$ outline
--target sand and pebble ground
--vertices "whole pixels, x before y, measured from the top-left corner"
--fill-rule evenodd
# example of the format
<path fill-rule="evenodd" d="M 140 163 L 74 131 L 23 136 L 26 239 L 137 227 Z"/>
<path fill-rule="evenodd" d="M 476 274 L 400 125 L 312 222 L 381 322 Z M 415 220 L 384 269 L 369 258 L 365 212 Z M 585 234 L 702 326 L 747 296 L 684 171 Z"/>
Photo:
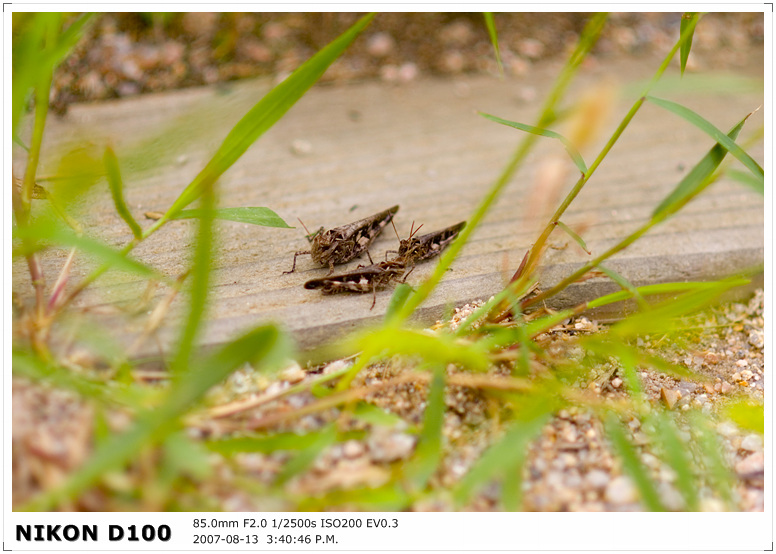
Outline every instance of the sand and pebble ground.
<path fill-rule="evenodd" d="M 215 454 L 209 458 L 214 473 L 196 488 L 220 509 L 234 511 L 295 509 L 289 498 L 316 497 L 342 488 L 377 487 L 389 481 L 396 467 L 410 459 L 417 447 L 417 429 L 422 424 L 429 379 L 399 359 L 370 366 L 360 373 L 352 385 L 366 402 L 396 417 L 378 423 L 346 418 L 337 406 L 268 424 L 268 417 L 298 412 L 317 399 L 304 384 L 347 368 L 353 360 L 338 360 L 320 367 L 303 369 L 294 364 L 271 379 L 248 368 L 237 372 L 209 395 L 210 409 L 188 431 L 193 438 L 219 438 L 254 430 L 312 432 L 334 422 L 362 436 L 327 447 L 308 470 L 289 480 L 281 490 L 265 496 L 248 493 L 239 483 L 248 480 L 271 488 L 294 454 L 287 452 L 238 454 L 231 462 Z M 656 335 L 639 338 L 642 349 L 695 372 L 702 380 L 679 378 L 651 370 L 641 370 L 638 375 L 651 406 L 680 413 L 695 409 L 708 417 L 719 438 L 725 460 L 734 478 L 732 504 L 726 504 L 708 483 L 699 487 L 699 509 L 706 511 L 762 511 L 764 507 L 764 453 L 762 436 L 739 428 L 722 415 L 728 401 L 741 397 L 764 401 L 763 298 L 761 290 L 747 302 L 729 303 L 704 313 L 699 325 L 679 342 Z M 523 471 L 523 509 L 533 511 L 637 511 L 646 509 L 630 477 L 625 474 L 597 416 L 582 404 L 569 406 L 556 413 L 529 446 Z M 18 379 L 14 380 L 14 503 L 22 502 L 35 492 L 55 485 L 87 458 L 93 441 L 94 408 L 71 394 Z M 471 374 L 450 365 L 445 400 L 443 461 L 431 481 L 432 494 L 414 502 L 410 510 L 450 510 L 456 508 L 448 493 L 503 431 L 491 398 L 473 385 Z M 677 474 L 653 452 L 648 431 L 635 415 L 626 422 L 629 436 L 656 485 L 660 500 L 668 510 L 683 510 L 686 506 L 677 486 Z M 596 401 L 614 401 L 627 395 L 615 362 L 594 369 L 572 387 Z M 566 322 L 548 334 L 561 352 L 575 349 L 574 337 L 581 333 L 606 331 L 605 327 L 584 317 Z M 481 511 L 502 510 L 500 485 L 495 482 L 474 496 L 463 509 Z M 75 507 L 93 510 L 120 509 L 105 489 L 122 486 L 109 481 L 80 500 Z M 116 431 L 126 427 L 130 419 L 119 411 L 107 418 Z M 693 430 L 686 422 L 679 425 L 679 437 L 688 441 Z M 507 378 L 509 368 L 495 366 L 488 375 Z M 452 325 L 472 309 L 466 305 L 453 316 Z M 142 468 L 134 468 L 130 474 L 138 478 Z M 140 509 L 162 509 L 141 503 Z"/>

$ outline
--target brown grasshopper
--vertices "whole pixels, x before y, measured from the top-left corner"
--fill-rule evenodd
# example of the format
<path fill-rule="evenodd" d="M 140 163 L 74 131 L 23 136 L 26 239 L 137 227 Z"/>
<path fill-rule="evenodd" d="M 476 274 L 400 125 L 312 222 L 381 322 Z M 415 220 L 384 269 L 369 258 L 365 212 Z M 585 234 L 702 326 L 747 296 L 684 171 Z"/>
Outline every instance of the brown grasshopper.
<path fill-rule="evenodd" d="M 396 205 L 379 213 L 352 223 L 326 230 L 322 227 L 314 234 L 308 233 L 307 237 L 311 244 L 310 250 L 295 252 L 292 269 L 283 274 L 295 272 L 296 259 L 298 255 L 310 254 L 314 262 L 321 265 L 329 265 L 329 276 L 333 272 L 335 264 L 343 264 L 353 259 L 366 251 L 369 256 L 368 247 L 400 208 Z"/>
<path fill-rule="evenodd" d="M 408 238 L 399 241 L 399 250 L 391 252 L 397 252 L 398 256 L 395 260 L 400 260 L 404 267 L 410 269 L 404 276 L 404 280 L 414 268 L 415 264 L 421 261 L 427 260 L 436 256 L 443 250 L 455 239 L 466 224 L 465 220 L 444 229 L 423 235 L 419 237 L 415 237 L 422 225 L 415 229 L 413 224 Z"/>
<path fill-rule="evenodd" d="M 400 279 L 405 270 L 404 264 L 398 260 L 390 260 L 367 266 L 363 266 L 351 271 L 339 274 L 311 280 L 304 284 L 305 289 L 322 289 L 322 294 L 334 294 L 344 292 L 366 293 L 373 292 L 373 302 L 370 310 L 374 308 L 376 301 L 376 291 L 384 288 L 392 282 Z"/>

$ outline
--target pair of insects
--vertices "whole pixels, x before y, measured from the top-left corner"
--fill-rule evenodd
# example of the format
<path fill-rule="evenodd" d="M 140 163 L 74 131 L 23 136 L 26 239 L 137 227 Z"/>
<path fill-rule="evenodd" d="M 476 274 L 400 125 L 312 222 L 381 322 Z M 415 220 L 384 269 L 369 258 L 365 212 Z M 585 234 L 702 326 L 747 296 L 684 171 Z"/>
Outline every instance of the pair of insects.
<path fill-rule="evenodd" d="M 303 285 L 307 289 L 321 289 L 324 294 L 333 294 L 342 292 L 373 293 L 372 309 L 376 300 L 376 291 L 385 287 L 394 282 L 404 282 L 413 269 L 416 263 L 429 259 L 437 255 L 454 240 L 466 222 L 462 222 L 438 231 L 420 236 L 416 235 L 421 226 L 412 229 L 408 238 L 404 240 L 399 239 L 399 251 L 387 251 L 398 254 L 394 258 L 377 263 L 372 261 L 368 248 L 386 225 L 390 222 L 400 206 L 394 206 L 382 212 L 355 222 L 328 230 L 321 229 L 313 235 L 307 235 L 312 244 L 310 250 L 295 252 L 294 264 L 290 273 L 294 271 L 297 255 L 310 254 L 313 260 L 320 265 L 329 266 L 330 272 L 326 277 L 310 280 Z M 370 262 L 369 266 L 360 266 L 354 270 L 334 275 L 334 265 L 348 262 L 364 252 L 368 254 Z"/>

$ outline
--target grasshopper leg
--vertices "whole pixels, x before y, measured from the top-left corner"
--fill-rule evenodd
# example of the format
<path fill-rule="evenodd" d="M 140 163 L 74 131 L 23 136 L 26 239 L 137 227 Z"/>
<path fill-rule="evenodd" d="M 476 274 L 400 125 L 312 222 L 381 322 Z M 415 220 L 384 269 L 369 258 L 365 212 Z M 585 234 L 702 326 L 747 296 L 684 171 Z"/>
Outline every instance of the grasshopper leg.
<path fill-rule="evenodd" d="M 284 271 L 283 274 L 289 274 L 295 272 L 295 268 L 297 256 L 301 255 L 310 254 L 310 251 L 299 251 L 295 252 L 293 264 L 292 269 L 289 271 Z"/>

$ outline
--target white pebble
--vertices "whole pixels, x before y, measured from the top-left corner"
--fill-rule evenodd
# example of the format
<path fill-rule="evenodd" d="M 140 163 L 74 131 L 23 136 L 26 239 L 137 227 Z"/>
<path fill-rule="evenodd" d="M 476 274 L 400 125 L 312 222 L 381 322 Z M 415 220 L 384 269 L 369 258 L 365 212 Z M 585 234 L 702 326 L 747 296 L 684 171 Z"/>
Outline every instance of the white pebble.
<path fill-rule="evenodd" d="M 587 485 L 595 489 L 603 489 L 609 483 L 610 479 L 609 474 L 601 470 L 596 469 L 589 472 L 585 477 L 585 481 Z"/>
<path fill-rule="evenodd" d="M 301 139 L 296 139 L 291 142 L 290 149 L 293 154 L 299 156 L 304 156 L 310 154 L 312 151 L 312 145 L 309 141 Z"/>
<path fill-rule="evenodd" d="M 607 485 L 605 493 L 605 499 L 610 502 L 616 504 L 626 504 L 634 502 L 637 497 L 636 490 L 630 479 L 626 476 L 619 476 L 615 478 Z"/>
<path fill-rule="evenodd" d="M 762 437 L 756 434 L 750 434 L 743 439 L 741 443 L 741 448 L 750 452 L 757 452 L 762 450 L 763 446 Z"/>

